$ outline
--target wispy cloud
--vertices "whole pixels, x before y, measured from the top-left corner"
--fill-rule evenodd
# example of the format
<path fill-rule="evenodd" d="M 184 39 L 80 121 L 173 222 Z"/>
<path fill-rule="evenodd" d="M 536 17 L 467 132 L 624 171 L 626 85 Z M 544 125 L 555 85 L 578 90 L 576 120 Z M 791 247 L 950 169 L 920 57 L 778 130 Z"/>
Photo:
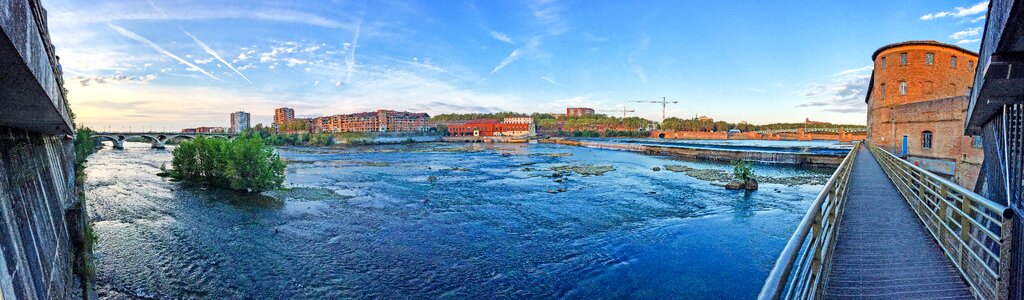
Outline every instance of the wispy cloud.
<path fill-rule="evenodd" d="M 514 43 L 511 38 L 507 35 L 503 33 L 495 31 L 490 31 L 489 33 L 491 37 L 497 40 L 508 44 L 512 44 Z"/>
<path fill-rule="evenodd" d="M 866 66 L 864 67 L 841 71 L 836 73 L 832 77 L 832 82 L 825 84 L 813 83 L 799 93 L 810 101 L 795 106 L 799 108 L 812 107 L 824 111 L 842 113 L 862 113 L 867 109 L 864 101 L 870 78 L 870 74 L 872 70 L 872 66 Z"/>
<path fill-rule="evenodd" d="M 521 53 L 522 49 L 515 49 L 504 59 L 496 66 L 492 70 L 489 74 L 494 74 L 496 73 L 511 63 L 517 60 L 521 57 Z"/>
<path fill-rule="evenodd" d="M 548 76 L 541 76 L 540 79 L 552 84 L 557 85 L 561 85 L 561 84 L 554 80 L 551 75 L 546 75 Z"/>
<path fill-rule="evenodd" d="M 950 35 L 949 38 L 956 40 L 961 40 L 967 37 L 971 37 L 979 35 L 982 28 L 980 27 L 975 27 L 965 30 L 956 32 Z"/>
<path fill-rule="evenodd" d="M 972 16 L 986 12 L 988 7 L 989 1 L 984 1 L 969 7 L 956 7 L 952 10 L 932 13 L 926 14 L 919 18 L 922 20 L 931 20 L 948 17 L 959 18 L 970 16 Z"/>
<path fill-rule="evenodd" d="M 203 50 L 214 58 L 222 63 L 230 69 L 240 76 L 250 84 L 254 84 L 250 80 L 230 63 L 225 60 L 215 51 L 206 44 L 191 33 L 183 30 L 186 34 L 194 40 Z"/>
<path fill-rule="evenodd" d="M 356 51 L 358 47 L 358 44 L 362 26 L 362 21 L 359 21 L 355 28 L 353 40 L 348 51 L 348 55 L 345 59 L 346 71 L 346 78 L 344 82 L 347 84 L 351 82 L 351 77 L 355 71 L 356 65 Z"/>
<path fill-rule="evenodd" d="M 203 74 L 215 80 L 220 80 L 220 79 L 198 66 L 168 51 L 147 39 L 139 35 L 124 28 L 108 23 L 108 26 L 115 30 L 121 35 L 146 45 L 160 53 L 177 61 L 189 67 L 190 70 L 194 70 Z"/>
<path fill-rule="evenodd" d="M 767 90 L 758 88 L 748 87 L 744 89 L 750 91 L 757 93 L 761 93 L 762 94 L 767 93 Z"/>
<path fill-rule="evenodd" d="M 645 83 L 649 81 L 648 80 L 645 70 L 641 64 L 638 61 L 637 57 L 647 51 L 650 47 L 651 39 L 649 35 L 645 33 L 641 37 L 637 43 L 637 47 L 627 56 L 627 62 L 630 68 L 640 81 Z"/>
<path fill-rule="evenodd" d="M 961 40 L 957 41 L 957 44 L 966 44 L 979 42 L 982 40 L 980 39 L 963 39 L 965 40 Z"/>
<path fill-rule="evenodd" d="M 122 74 L 116 74 L 107 76 L 103 75 L 92 75 L 88 76 L 84 75 L 75 75 L 70 78 L 69 82 L 76 83 L 80 86 L 84 87 L 96 84 L 119 83 L 147 83 L 154 80 L 158 77 L 156 74 L 152 74 L 139 76 L 130 76 Z"/>

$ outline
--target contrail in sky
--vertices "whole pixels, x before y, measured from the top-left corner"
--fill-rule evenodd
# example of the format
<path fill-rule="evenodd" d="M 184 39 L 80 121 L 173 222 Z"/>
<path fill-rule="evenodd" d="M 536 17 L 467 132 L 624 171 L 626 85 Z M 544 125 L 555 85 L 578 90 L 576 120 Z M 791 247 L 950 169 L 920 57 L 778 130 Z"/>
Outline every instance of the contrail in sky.
<path fill-rule="evenodd" d="M 248 82 L 251 84 L 253 84 L 247 77 L 225 60 L 215 51 L 208 46 L 203 42 L 189 32 L 184 30 L 183 31 L 190 37 L 206 52 L 225 65 Z"/>
<path fill-rule="evenodd" d="M 185 65 L 195 70 L 204 74 L 213 79 L 220 81 L 220 79 L 200 67 L 181 58 L 168 51 L 147 39 L 139 35 L 124 28 L 108 23 L 108 26 L 114 29 L 122 35 L 138 42 L 145 44 L 164 55 L 176 60 Z"/>

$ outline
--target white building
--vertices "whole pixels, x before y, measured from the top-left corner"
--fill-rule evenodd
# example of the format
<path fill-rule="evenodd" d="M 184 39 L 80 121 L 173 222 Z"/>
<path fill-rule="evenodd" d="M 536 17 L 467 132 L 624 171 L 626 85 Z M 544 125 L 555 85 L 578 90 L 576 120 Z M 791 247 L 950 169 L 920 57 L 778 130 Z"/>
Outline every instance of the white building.
<path fill-rule="evenodd" d="M 502 135 L 515 136 L 527 135 L 530 136 L 536 136 L 536 126 L 532 117 L 528 116 L 521 116 L 517 117 L 505 117 L 502 123 L 509 124 L 528 124 L 528 132 L 523 132 L 515 131 L 502 133 Z"/>
<path fill-rule="evenodd" d="M 241 133 L 241 132 L 250 128 L 250 114 L 242 111 L 231 113 L 230 118 L 230 133 L 235 134 Z"/>

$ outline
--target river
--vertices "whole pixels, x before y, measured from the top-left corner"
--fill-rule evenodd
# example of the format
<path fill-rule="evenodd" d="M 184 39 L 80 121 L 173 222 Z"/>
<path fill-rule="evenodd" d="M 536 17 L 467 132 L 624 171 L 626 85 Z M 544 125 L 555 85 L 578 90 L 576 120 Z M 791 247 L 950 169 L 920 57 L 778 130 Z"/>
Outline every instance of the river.
<path fill-rule="evenodd" d="M 278 148 L 279 153 L 289 162 L 285 184 L 289 189 L 254 195 L 184 186 L 156 176 L 162 164 L 170 165 L 171 150 L 154 150 L 144 143 L 126 143 L 126 150 L 103 149 L 91 156 L 87 165 L 86 191 L 89 212 L 99 238 L 95 253 L 97 291 L 102 298 L 245 298 L 260 299 L 333 298 L 750 298 L 756 295 L 779 252 L 832 170 L 756 164 L 755 174 L 780 179 L 792 178 L 813 179 L 786 183 L 763 183 L 757 192 L 729 191 L 696 174 L 722 174 L 732 169 L 728 164 L 682 160 L 629 152 L 545 144 L 474 145 L 433 143 L 329 149 L 323 148 Z M 613 167 L 588 175 L 590 165 Z M 684 166 L 696 173 L 670 171 Z"/>

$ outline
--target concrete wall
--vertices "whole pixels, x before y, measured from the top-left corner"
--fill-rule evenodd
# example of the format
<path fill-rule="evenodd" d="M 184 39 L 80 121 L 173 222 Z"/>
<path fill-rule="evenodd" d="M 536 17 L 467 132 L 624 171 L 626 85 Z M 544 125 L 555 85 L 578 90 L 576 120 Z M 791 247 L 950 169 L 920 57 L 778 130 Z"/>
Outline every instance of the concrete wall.
<path fill-rule="evenodd" d="M 75 246 L 73 236 L 80 238 L 82 215 L 74 187 L 74 155 L 72 139 L 0 127 L 0 295 L 5 299 L 65 299 L 75 294 L 73 268 Z"/>

